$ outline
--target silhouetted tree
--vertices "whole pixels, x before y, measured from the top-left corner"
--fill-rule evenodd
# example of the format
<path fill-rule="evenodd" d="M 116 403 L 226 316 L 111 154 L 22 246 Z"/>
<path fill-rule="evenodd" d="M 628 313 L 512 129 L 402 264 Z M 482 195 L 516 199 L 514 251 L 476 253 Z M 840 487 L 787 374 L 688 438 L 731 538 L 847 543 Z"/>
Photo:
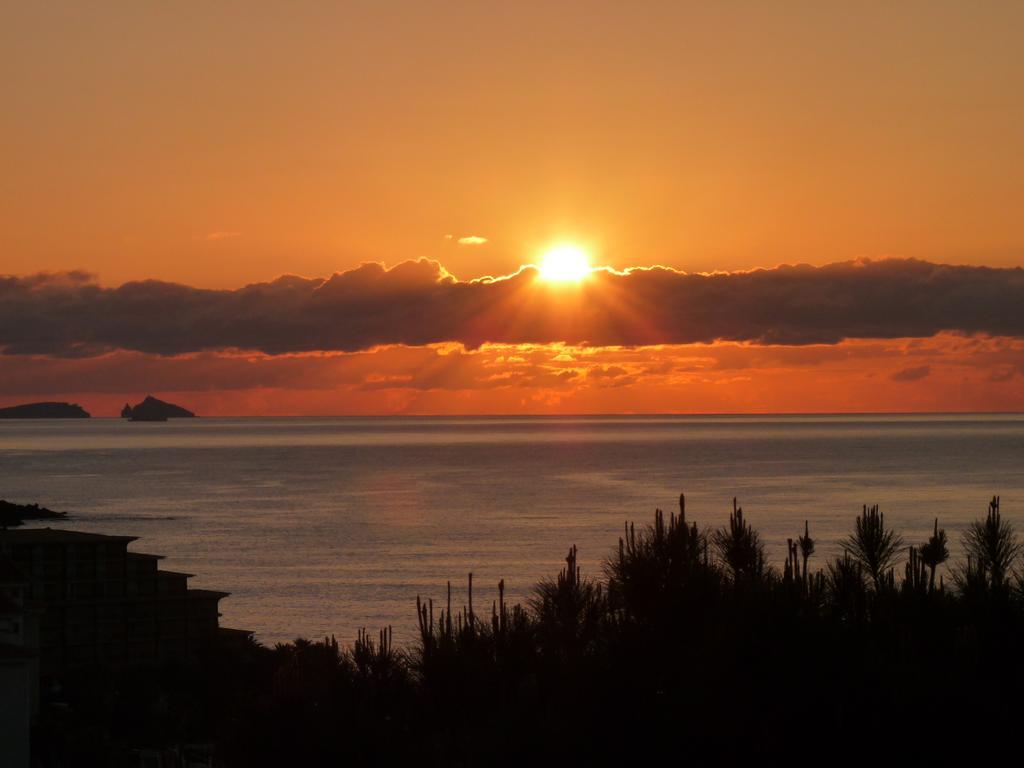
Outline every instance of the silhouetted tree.
<path fill-rule="evenodd" d="M 737 506 L 737 501 L 734 497 L 732 510 L 727 526 L 714 532 L 713 541 L 717 556 L 730 575 L 734 583 L 749 580 L 761 580 L 766 574 L 764 547 L 758 534 L 749 523 L 744 520 L 742 508 Z"/>
<path fill-rule="evenodd" d="M 958 584 L 966 593 L 974 593 L 979 589 L 1001 594 L 1008 593 L 1009 579 L 1021 550 L 1021 545 L 1010 522 L 1001 518 L 999 497 L 995 495 L 991 501 L 984 521 L 973 521 L 963 535 L 963 547 L 969 558 L 966 567 L 958 571 Z"/>
<path fill-rule="evenodd" d="M 936 570 L 938 566 L 944 563 L 949 558 L 949 554 L 945 530 L 938 527 L 938 519 L 936 518 L 934 524 L 933 534 L 920 548 L 921 560 L 930 571 L 929 582 L 929 591 L 934 591 Z"/>
<path fill-rule="evenodd" d="M 881 591 L 886 583 L 883 578 L 893 567 L 904 542 L 894 530 L 885 528 L 884 517 L 877 504 L 869 508 L 865 504 L 863 514 L 856 519 L 854 532 L 843 541 L 842 546 L 845 552 L 859 564 L 870 578 L 875 591 Z"/>
<path fill-rule="evenodd" d="M 808 562 L 810 558 L 814 553 L 815 549 L 815 542 L 809 535 L 809 523 L 805 519 L 805 530 L 803 535 L 798 538 L 798 543 L 802 557 L 803 565 L 803 570 L 802 577 L 806 586 L 808 575 Z"/>
<path fill-rule="evenodd" d="M 566 565 L 554 580 L 544 579 L 536 586 L 529 604 L 536 619 L 542 649 L 562 659 L 577 658 L 584 653 L 597 637 L 604 616 L 605 600 L 601 585 L 594 580 L 582 578 L 580 568 L 577 563 L 577 548 L 572 546 L 566 558 Z"/>

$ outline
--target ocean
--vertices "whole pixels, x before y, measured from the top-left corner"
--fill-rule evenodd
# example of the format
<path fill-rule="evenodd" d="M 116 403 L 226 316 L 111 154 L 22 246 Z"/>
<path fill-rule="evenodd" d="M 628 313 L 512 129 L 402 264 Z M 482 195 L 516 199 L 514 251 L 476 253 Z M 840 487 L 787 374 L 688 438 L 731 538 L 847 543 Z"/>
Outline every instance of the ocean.
<path fill-rule="evenodd" d="M 991 495 L 1001 494 L 1004 517 L 1024 523 L 1024 415 L 874 416 L 813 416 L 435 417 L 202 419 L 140 424 L 113 419 L 0 422 L 0 497 L 70 512 L 56 527 L 139 537 L 130 550 L 166 555 L 160 567 L 195 574 L 189 584 L 232 593 L 221 603 L 222 625 L 253 630 L 263 643 L 332 635 L 349 642 L 359 629 L 392 625 L 397 639 L 410 640 L 416 632 L 416 595 L 443 601 L 449 579 L 458 605 L 464 602 L 467 573 L 473 572 L 476 612 L 488 611 L 502 577 L 512 599 L 524 599 L 537 579 L 556 574 L 570 545 L 577 545 L 584 574 L 599 575 L 626 522 L 649 523 L 656 507 L 676 512 L 680 492 L 687 494 L 687 518 L 707 527 L 724 524 L 735 496 L 764 539 L 773 562 L 784 560 L 786 539 L 800 534 L 806 519 L 819 546 L 812 565 L 836 554 L 863 504 L 877 504 L 910 543 L 924 541 L 936 516 L 950 534 L 955 555 L 962 529 L 984 513 Z"/>

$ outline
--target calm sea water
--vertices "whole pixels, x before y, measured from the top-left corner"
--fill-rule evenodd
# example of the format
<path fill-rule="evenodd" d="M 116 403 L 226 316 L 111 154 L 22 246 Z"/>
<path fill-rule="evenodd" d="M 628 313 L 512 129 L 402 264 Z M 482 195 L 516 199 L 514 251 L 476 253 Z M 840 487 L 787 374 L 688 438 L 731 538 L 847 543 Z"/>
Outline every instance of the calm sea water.
<path fill-rule="evenodd" d="M 1024 523 L 1024 416 L 476 418 L 201 419 L 152 424 L 100 419 L 77 421 L 0 421 L 0 497 L 72 512 L 64 528 L 138 536 L 131 549 L 167 555 L 162 567 L 196 574 L 191 584 L 232 592 L 221 604 L 224 625 L 252 629 L 265 643 L 330 633 L 349 640 L 359 628 L 393 624 L 397 637 L 409 639 L 415 630 L 415 595 L 442 599 L 449 578 L 461 592 L 467 572 L 473 572 L 477 607 L 489 606 L 499 577 L 520 598 L 538 578 L 556 573 L 570 544 L 578 544 L 584 570 L 596 575 L 627 520 L 649 522 L 656 507 L 675 511 L 679 492 L 687 493 L 688 517 L 710 526 L 724 523 L 734 494 L 762 533 L 775 560 L 783 559 L 786 538 L 798 534 L 807 518 L 822 557 L 833 554 L 864 503 L 878 503 L 909 540 L 924 539 L 936 515 L 956 541 L 965 524 L 984 513 L 989 497 L 1001 493 L 1005 516 Z"/>

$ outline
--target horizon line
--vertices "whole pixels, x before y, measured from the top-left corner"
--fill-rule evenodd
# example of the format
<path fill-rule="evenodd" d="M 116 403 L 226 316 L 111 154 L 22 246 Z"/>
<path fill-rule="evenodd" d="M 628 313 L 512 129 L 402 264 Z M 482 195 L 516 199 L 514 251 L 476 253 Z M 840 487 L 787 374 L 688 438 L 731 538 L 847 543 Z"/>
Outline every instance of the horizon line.
<path fill-rule="evenodd" d="M 198 419 L 295 418 L 512 418 L 573 418 L 596 417 L 662 417 L 666 416 L 689 417 L 720 417 L 725 416 L 754 417 L 809 416 L 1024 416 L 1024 409 L 1009 411 L 977 411 L 973 410 L 947 411 L 803 411 L 749 412 L 736 411 L 702 412 L 667 411 L 661 412 L 629 412 L 520 413 L 506 412 L 480 413 L 364 413 L 270 414 L 236 414 L 196 415 Z M 119 415 L 93 415 L 88 418 L 122 420 Z M 64 419 L 22 419 L 28 421 L 61 421 Z"/>

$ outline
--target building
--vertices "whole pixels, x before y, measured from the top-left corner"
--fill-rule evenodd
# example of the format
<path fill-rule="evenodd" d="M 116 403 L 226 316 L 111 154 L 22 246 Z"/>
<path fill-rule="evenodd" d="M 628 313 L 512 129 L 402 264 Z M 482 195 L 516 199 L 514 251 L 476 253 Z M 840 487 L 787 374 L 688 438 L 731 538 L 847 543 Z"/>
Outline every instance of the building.
<path fill-rule="evenodd" d="M 48 528 L 0 530 L 0 561 L 7 562 L 14 579 L 19 577 L 25 605 L 38 612 L 37 644 L 32 637 L 23 645 L 38 653 L 38 675 L 42 680 L 57 679 L 71 669 L 92 666 L 125 667 L 194 660 L 214 646 L 220 634 L 218 604 L 227 592 L 188 588 L 189 574 L 158 569 L 161 556 L 127 551 L 135 537 L 106 535 Z"/>
<path fill-rule="evenodd" d="M 130 669 L 197 661 L 218 642 L 235 643 L 249 640 L 251 632 L 220 628 L 218 606 L 226 592 L 188 588 L 190 574 L 158 569 L 162 556 L 127 551 L 135 537 L 105 535 L 48 528 L 0 529 L 0 766 L 18 768 L 29 766 L 31 721 L 39 712 L 39 691 L 60 682 L 67 673 L 83 668 Z"/>
<path fill-rule="evenodd" d="M 38 656 L 35 650 L 38 646 L 38 612 L 26 605 L 25 596 L 29 582 L 9 559 L 0 554 L 0 759 L 0 764 L 14 768 L 27 768 L 30 761 L 30 739 L 31 715 L 38 710 Z"/>

